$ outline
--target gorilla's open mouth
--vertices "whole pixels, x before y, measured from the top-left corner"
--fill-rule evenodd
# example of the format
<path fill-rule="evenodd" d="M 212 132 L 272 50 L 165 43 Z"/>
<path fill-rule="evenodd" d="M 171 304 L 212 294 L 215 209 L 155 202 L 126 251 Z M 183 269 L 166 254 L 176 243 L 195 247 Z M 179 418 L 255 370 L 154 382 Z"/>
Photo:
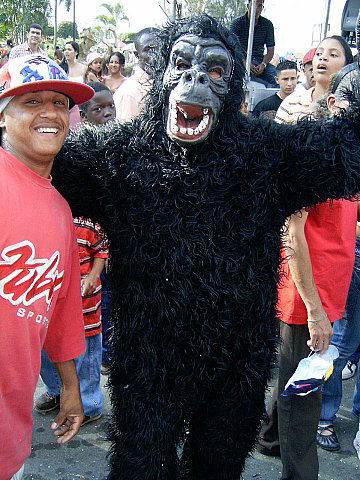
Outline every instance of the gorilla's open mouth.
<path fill-rule="evenodd" d="M 205 138 L 211 128 L 213 117 L 213 113 L 211 108 L 192 104 L 188 104 L 180 102 L 171 102 L 168 121 L 168 130 L 172 136 L 182 140 L 191 142 L 197 140 Z"/>

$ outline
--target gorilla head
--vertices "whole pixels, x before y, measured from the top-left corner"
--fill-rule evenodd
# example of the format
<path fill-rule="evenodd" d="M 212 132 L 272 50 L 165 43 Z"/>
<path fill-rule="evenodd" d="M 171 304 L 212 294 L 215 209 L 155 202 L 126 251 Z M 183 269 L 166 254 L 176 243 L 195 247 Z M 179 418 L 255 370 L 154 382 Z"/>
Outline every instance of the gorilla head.
<path fill-rule="evenodd" d="M 223 43 L 213 38 L 202 38 L 196 35 L 183 35 L 176 40 L 171 51 L 169 60 L 163 80 L 163 84 L 170 92 L 168 104 L 165 110 L 166 114 L 166 126 L 169 137 L 179 143 L 189 144 L 203 141 L 209 134 L 216 123 L 226 95 L 228 91 L 233 69 L 233 58 Z"/>
<path fill-rule="evenodd" d="M 201 143 L 206 139 L 213 140 L 232 133 L 235 117 L 237 118 L 243 98 L 244 69 L 241 48 L 236 37 L 214 19 L 205 15 L 186 19 L 170 24 L 158 34 L 158 55 L 155 61 L 154 87 L 148 100 L 145 124 L 148 133 L 151 128 L 150 124 L 155 120 L 157 129 L 161 128 L 161 134 L 181 146 L 189 147 Z"/>

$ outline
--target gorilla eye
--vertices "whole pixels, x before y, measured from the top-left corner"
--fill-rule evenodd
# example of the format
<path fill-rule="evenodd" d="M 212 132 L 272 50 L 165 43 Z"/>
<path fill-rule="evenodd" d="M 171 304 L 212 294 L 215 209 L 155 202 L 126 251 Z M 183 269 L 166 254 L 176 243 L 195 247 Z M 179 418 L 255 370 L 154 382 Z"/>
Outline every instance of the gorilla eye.
<path fill-rule="evenodd" d="M 213 67 L 215 68 L 211 68 L 208 72 L 209 76 L 213 79 L 217 79 L 221 78 L 224 72 L 222 68 L 220 67 Z"/>
<path fill-rule="evenodd" d="M 176 68 L 179 70 L 183 71 L 189 69 L 190 66 L 184 61 L 182 60 L 178 60 L 176 63 Z"/>

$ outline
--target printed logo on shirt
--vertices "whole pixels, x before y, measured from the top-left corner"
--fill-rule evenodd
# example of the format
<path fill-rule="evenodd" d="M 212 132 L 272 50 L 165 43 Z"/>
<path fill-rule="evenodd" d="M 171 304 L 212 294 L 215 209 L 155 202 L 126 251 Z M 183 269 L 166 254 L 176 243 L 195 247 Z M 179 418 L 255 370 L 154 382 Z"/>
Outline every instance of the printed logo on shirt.
<path fill-rule="evenodd" d="M 4 248 L 1 254 L 0 265 L 0 296 L 14 305 L 22 304 L 28 306 L 32 304 L 37 300 L 44 297 L 49 309 L 53 298 L 54 292 L 60 288 L 62 283 L 64 271 L 58 273 L 58 267 L 60 259 L 59 251 L 55 251 L 49 259 L 41 259 L 35 258 L 35 246 L 28 240 Z"/>

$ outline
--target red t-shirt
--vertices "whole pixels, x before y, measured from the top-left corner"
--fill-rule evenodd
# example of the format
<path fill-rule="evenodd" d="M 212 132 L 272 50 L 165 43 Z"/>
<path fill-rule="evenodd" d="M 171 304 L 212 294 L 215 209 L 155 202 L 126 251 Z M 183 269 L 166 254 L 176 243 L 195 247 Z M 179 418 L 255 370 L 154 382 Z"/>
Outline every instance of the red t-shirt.
<path fill-rule="evenodd" d="M 305 226 L 305 234 L 308 245 L 315 283 L 323 306 L 331 322 L 338 320 L 343 316 L 354 264 L 356 235 L 357 201 L 335 200 L 333 202 L 329 202 L 310 207 Z M 287 260 L 282 266 L 284 273 L 278 290 L 279 296 L 278 302 L 279 318 L 284 322 L 290 324 L 307 324 L 307 311 L 292 278 Z"/>
<path fill-rule="evenodd" d="M 0 480 L 9 480 L 20 468 L 30 453 L 33 398 L 40 370 L 41 350 L 43 346 L 53 362 L 67 361 L 85 353 L 85 344 L 80 287 L 79 261 L 72 217 L 67 203 L 51 184 L 51 179 L 46 179 L 36 174 L 12 156 L 0 148 L 0 202 L 1 206 L 0 225 L 0 380 Z"/>

